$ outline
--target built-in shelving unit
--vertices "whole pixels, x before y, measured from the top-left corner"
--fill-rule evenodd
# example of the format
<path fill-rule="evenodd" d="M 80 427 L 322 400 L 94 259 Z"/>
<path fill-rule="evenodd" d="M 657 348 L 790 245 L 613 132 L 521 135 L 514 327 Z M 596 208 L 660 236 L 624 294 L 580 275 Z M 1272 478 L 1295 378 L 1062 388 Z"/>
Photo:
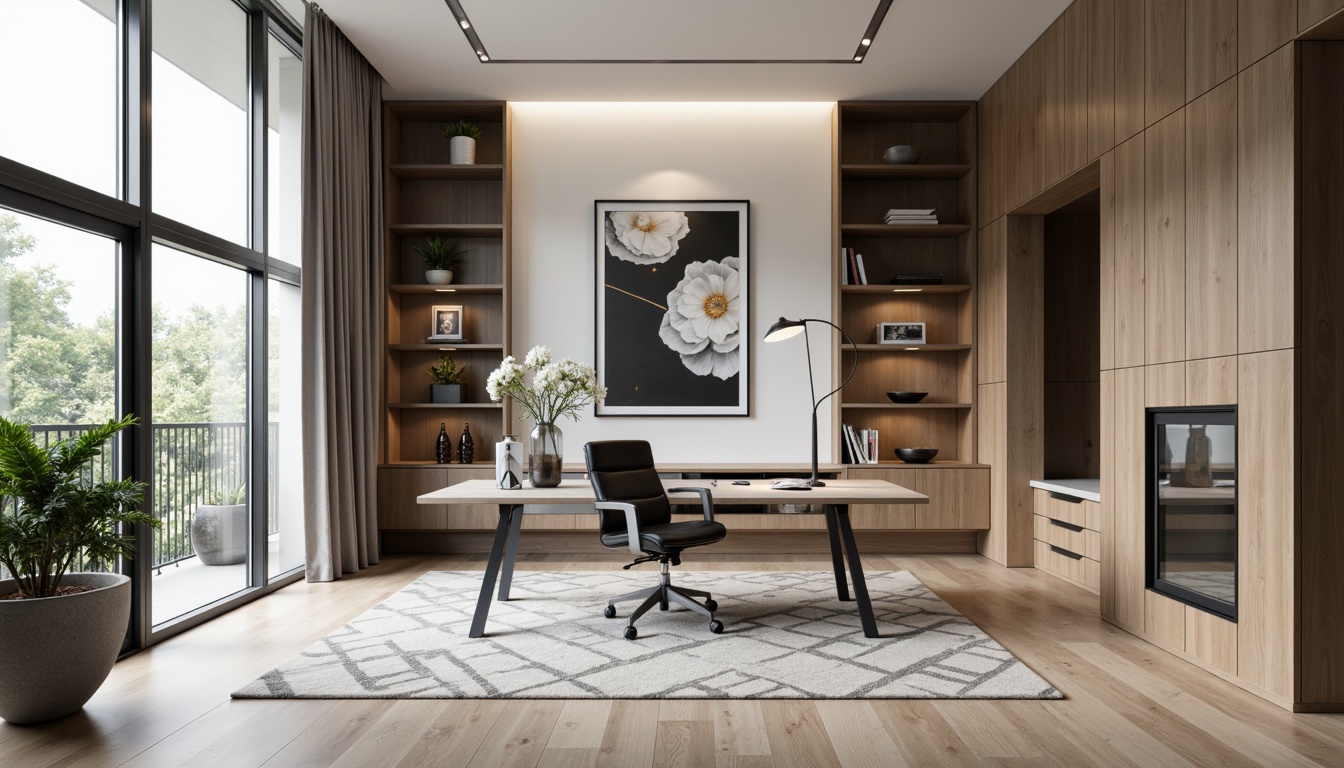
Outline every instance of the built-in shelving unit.
<path fill-rule="evenodd" d="M 840 285 L 835 295 L 837 321 L 856 342 L 858 360 L 856 374 L 841 393 L 840 420 L 856 427 L 880 430 L 881 464 L 905 469 L 975 467 L 974 285 L 975 281 L 975 105 L 971 102 L 848 102 L 839 104 L 838 205 L 835 282 L 842 283 L 841 248 L 852 248 L 863 256 L 868 285 Z M 881 322 L 925 322 L 927 344 L 877 344 L 876 329 Z M 935 208 L 938 225 L 888 225 L 881 222 L 891 208 Z M 905 465 L 894 457 L 892 448 L 926 446 L 939 448 L 938 462 L 926 465 Z M 880 161 L 887 146 L 912 144 L 920 153 L 919 164 L 887 165 Z M 943 283 L 935 285 L 892 285 L 895 274 L 942 274 Z M 887 402 L 886 391 L 928 391 L 925 401 L 904 405 Z M 839 345 L 839 375 L 848 372 L 855 353 L 846 345 Z"/>
<path fill-rule="evenodd" d="M 486 378 L 509 351 L 509 113 L 504 103 L 460 102 L 389 102 L 384 106 L 387 300 L 381 483 L 393 487 L 406 480 L 386 473 L 412 468 L 476 474 L 493 460 L 493 444 L 507 432 L 508 410 L 488 400 Z M 413 248 L 434 236 L 454 239 L 469 251 L 449 285 L 430 285 L 424 281 L 425 263 Z M 463 404 L 431 404 L 429 367 L 447 354 L 464 370 Z M 471 121 L 482 129 L 475 165 L 449 165 L 449 140 L 441 135 L 444 127 L 459 120 Z M 472 467 L 434 464 L 434 444 L 442 422 L 455 446 L 465 424 L 470 424 L 477 458 Z M 461 305 L 463 340 L 459 342 L 431 342 L 432 306 Z M 458 480 L 436 476 L 441 486 Z"/>

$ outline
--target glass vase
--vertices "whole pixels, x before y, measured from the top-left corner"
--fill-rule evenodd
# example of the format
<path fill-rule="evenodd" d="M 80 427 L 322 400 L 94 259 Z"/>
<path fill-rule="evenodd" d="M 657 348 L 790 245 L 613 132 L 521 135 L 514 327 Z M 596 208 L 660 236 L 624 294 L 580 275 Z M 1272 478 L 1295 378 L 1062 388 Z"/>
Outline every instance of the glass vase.
<path fill-rule="evenodd" d="M 561 481 L 561 469 L 563 458 L 563 434 L 555 424 L 538 423 L 529 434 L 529 467 L 528 472 L 530 484 L 535 488 L 557 487 Z"/>

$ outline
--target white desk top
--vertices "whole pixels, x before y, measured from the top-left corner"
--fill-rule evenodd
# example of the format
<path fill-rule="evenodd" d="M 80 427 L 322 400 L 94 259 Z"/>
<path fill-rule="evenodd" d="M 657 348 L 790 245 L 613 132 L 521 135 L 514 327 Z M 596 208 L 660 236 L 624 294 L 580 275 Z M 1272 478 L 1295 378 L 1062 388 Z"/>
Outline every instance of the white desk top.
<path fill-rule="evenodd" d="M 663 480 L 664 488 L 687 487 L 709 487 L 714 501 L 720 504 L 845 504 L 868 503 L 897 504 L 928 504 L 928 496 L 885 481 L 867 479 L 825 480 L 826 486 L 806 491 L 772 490 L 769 480 L 751 480 L 750 485 L 736 486 L 727 480 L 719 480 L 716 486 L 708 480 Z M 491 479 L 473 479 L 418 496 L 417 503 L 424 505 L 447 504 L 591 504 L 595 499 L 590 483 L 586 480 L 563 480 L 558 487 L 541 489 L 528 486 L 515 490 L 499 490 Z M 693 493 L 668 494 L 673 504 L 699 504 L 699 496 Z"/>

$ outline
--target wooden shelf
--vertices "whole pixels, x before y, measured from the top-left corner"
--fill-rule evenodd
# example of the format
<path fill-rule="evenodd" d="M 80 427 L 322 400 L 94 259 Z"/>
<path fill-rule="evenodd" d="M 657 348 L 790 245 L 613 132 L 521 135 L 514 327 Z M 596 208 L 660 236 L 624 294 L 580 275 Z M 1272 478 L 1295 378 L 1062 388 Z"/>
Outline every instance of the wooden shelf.
<path fill-rule="evenodd" d="M 388 287 L 389 291 L 398 294 L 427 294 L 446 293 L 469 294 L 503 294 L 503 284 L 455 284 L 441 285 L 419 284 L 395 284 Z"/>
<path fill-rule="evenodd" d="M 391 164 L 388 169 L 394 176 L 403 179 L 444 180 L 502 180 L 504 167 L 500 164 L 455 165 L 443 164 Z"/>
<path fill-rule="evenodd" d="M 481 351 L 503 351 L 503 344 L 481 344 L 447 342 L 427 344 L 387 344 L 388 349 L 394 351 L 418 352 L 427 351 L 456 351 L 460 352 Z"/>
<path fill-rule="evenodd" d="M 843 224 L 841 228 L 841 235 L 849 237 L 901 238 L 937 238 L 956 237 L 971 231 L 971 226 L 966 224 L 908 225 L 862 224 Z"/>
<path fill-rule="evenodd" d="M 500 224 L 399 224 L 389 226 L 389 230 L 395 235 L 409 237 L 423 237 L 434 236 L 457 237 L 503 238 L 504 226 Z"/>
<path fill-rule="evenodd" d="M 393 409 L 498 409 L 502 408 L 502 403 L 460 403 L 450 404 L 428 403 L 389 403 L 387 407 Z"/>
<path fill-rule="evenodd" d="M 856 345 L 859 352 L 878 352 L 887 353 L 919 351 L 930 352 L 953 352 L 966 351 L 972 349 L 972 344 L 883 344 L 869 343 Z M 841 352 L 851 351 L 849 345 L 841 345 Z"/>
<path fill-rule="evenodd" d="M 888 403 L 845 403 L 841 405 L 842 409 L 958 409 L 972 409 L 972 403 L 925 403 L 901 404 L 886 402 Z"/>
<path fill-rule="evenodd" d="M 378 468 L 409 468 L 432 469 L 473 468 L 493 467 L 495 463 L 492 459 L 488 461 L 475 461 L 469 464 L 462 464 L 458 462 L 442 464 L 432 461 L 404 461 L 378 464 Z"/>
<path fill-rule="evenodd" d="M 971 172 L 973 166 L 966 164 L 841 164 L 840 169 L 842 178 L 851 179 L 933 180 L 957 180 Z"/>
<path fill-rule="evenodd" d="M 961 284 L 912 285 L 881 284 L 870 284 L 866 285 L 847 285 L 841 286 L 841 294 L 868 295 L 879 295 L 883 296 L 891 294 L 912 295 L 916 294 L 935 295 L 950 295 L 968 293 L 971 289 L 971 285 Z"/>
<path fill-rule="evenodd" d="M 908 463 L 895 459 L 882 459 L 876 464 L 848 464 L 847 467 L 866 467 L 879 466 L 891 468 L 930 469 L 945 469 L 952 468 L 975 469 L 988 469 L 990 465 L 974 462 L 966 462 L 955 460 L 935 460 L 923 463 Z"/>

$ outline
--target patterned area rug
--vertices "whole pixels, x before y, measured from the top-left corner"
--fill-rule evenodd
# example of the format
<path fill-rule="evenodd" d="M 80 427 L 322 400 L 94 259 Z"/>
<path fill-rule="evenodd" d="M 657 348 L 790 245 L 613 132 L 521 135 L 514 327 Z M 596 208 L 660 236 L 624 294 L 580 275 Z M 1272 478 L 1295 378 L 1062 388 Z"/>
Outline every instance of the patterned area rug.
<path fill-rule="evenodd" d="M 623 639 L 624 619 L 603 619 L 601 612 L 608 598 L 657 584 L 655 572 L 516 572 L 510 602 L 493 604 L 485 638 L 469 639 L 467 633 L 482 576 L 477 572 L 431 572 L 281 666 L 232 694 L 237 698 L 737 698 L 1062 699 L 1051 686 L 907 572 L 877 572 L 867 575 L 881 638 L 864 638 L 855 602 L 838 602 L 831 572 L 676 572 L 673 583 L 713 592 L 725 633 L 712 635 L 703 616 L 675 607 L 666 613 L 653 610 L 640 619 L 638 640 Z M 627 617 L 637 603 L 621 604 L 620 617 Z"/>

